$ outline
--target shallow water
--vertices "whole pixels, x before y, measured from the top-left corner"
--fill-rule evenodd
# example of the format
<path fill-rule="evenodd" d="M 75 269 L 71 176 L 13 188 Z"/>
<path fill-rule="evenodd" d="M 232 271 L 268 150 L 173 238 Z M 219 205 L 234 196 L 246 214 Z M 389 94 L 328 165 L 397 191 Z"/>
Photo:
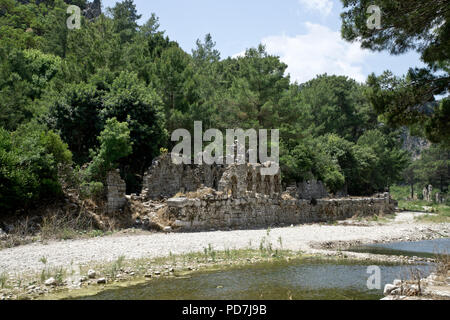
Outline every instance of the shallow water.
<path fill-rule="evenodd" d="M 367 289 L 367 280 L 371 274 L 367 273 L 368 265 L 349 263 L 340 264 L 315 260 L 289 262 L 275 262 L 222 271 L 205 272 L 194 274 L 188 277 L 154 279 L 144 284 L 123 288 L 107 290 L 96 295 L 78 299 L 111 300 L 157 300 L 161 299 L 174 300 L 188 299 L 193 300 L 226 300 L 230 299 L 247 300 L 268 299 L 273 300 L 330 299 L 379 299 L 383 297 L 382 289 L 372 290 Z M 394 279 L 405 278 L 410 274 L 411 267 L 399 266 L 380 266 L 381 272 L 381 289 L 388 283 L 392 283 Z M 430 273 L 430 266 L 418 266 L 425 277 Z"/>
<path fill-rule="evenodd" d="M 436 254 L 450 254 L 450 238 L 443 238 L 445 239 L 428 240 L 424 241 L 408 242 L 400 242 L 377 244 L 368 245 L 351 248 L 347 251 L 359 252 L 363 252 L 376 254 L 393 255 L 413 256 L 429 258 L 436 256 Z"/>

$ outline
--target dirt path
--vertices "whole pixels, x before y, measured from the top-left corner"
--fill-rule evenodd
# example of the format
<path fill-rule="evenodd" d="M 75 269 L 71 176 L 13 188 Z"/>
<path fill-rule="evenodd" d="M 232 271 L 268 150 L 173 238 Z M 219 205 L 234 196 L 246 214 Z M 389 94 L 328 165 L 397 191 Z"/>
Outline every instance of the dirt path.
<path fill-rule="evenodd" d="M 217 231 L 213 232 L 157 234 L 110 236 L 101 238 L 52 242 L 45 244 L 37 243 L 4 250 L 0 250 L 0 272 L 18 273 L 32 271 L 38 271 L 42 269 L 41 257 L 46 257 L 49 266 L 67 267 L 71 265 L 87 264 L 91 262 L 101 262 L 112 261 L 123 255 L 127 258 L 150 258 L 200 251 L 210 244 L 216 250 L 248 248 L 250 246 L 257 249 L 262 238 L 267 235 L 267 230 L 238 230 L 236 231 Z M 371 224 L 367 226 L 339 225 L 322 225 L 318 224 L 272 229 L 269 238 L 275 248 L 280 247 L 279 240 L 281 236 L 283 249 L 300 250 L 309 253 L 321 253 L 325 251 L 317 248 L 318 243 L 348 242 L 359 241 L 365 243 L 400 240 L 419 240 L 443 237 L 450 237 L 450 224 L 423 224 L 414 222 L 414 217 L 418 214 L 405 212 L 397 215 L 396 219 L 383 225 Z"/>

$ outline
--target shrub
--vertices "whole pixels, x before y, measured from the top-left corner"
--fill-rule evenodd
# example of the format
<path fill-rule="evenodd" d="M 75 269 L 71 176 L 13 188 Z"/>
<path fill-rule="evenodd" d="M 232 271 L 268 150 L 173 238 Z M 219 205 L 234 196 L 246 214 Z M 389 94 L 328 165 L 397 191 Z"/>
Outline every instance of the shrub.
<path fill-rule="evenodd" d="M 105 189 L 103 183 L 99 182 L 94 182 L 86 183 L 86 182 L 81 184 L 81 196 L 84 198 L 96 199 L 96 200 L 100 199 L 104 197 Z"/>
<path fill-rule="evenodd" d="M 62 190 L 58 180 L 58 166 L 62 164 L 71 164 L 71 153 L 56 133 L 49 131 L 43 126 L 33 123 L 31 123 L 18 128 L 18 130 L 12 133 L 0 128 L 0 212 L 12 212 L 20 207 L 25 208 L 38 200 L 60 196 L 62 194 Z"/>
<path fill-rule="evenodd" d="M 105 129 L 103 130 L 98 138 L 100 143 L 100 147 L 94 155 L 91 163 L 87 169 L 87 181 L 104 181 L 107 172 L 117 166 L 120 159 L 129 155 L 132 153 L 132 143 L 130 140 L 130 131 L 126 122 L 118 122 L 116 118 L 113 118 L 106 121 Z"/>

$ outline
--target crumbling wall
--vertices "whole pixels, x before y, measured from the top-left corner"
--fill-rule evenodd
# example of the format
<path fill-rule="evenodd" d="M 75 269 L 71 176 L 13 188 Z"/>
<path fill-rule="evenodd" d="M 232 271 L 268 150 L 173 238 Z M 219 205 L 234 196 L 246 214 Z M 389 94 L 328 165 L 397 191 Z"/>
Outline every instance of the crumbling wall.
<path fill-rule="evenodd" d="M 265 227 L 277 225 L 284 225 L 342 220 L 355 216 L 368 216 L 380 214 L 386 214 L 394 212 L 395 204 L 388 196 L 384 198 L 320 199 L 313 202 L 309 200 L 275 198 L 258 194 L 253 197 L 239 198 L 233 198 L 221 191 L 204 197 L 202 199 L 174 198 L 167 200 L 168 209 L 165 214 L 165 218 L 174 222 L 174 225 L 180 227 L 184 230 L 207 230 L 211 229 L 244 228 Z"/>
<path fill-rule="evenodd" d="M 178 193 L 193 192 L 203 186 L 217 189 L 220 180 L 225 169 L 224 166 L 217 165 L 213 166 L 209 165 L 195 165 L 173 164 L 170 152 L 161 156 L 154 160 L 152 165 L 146 174 L 144 175 L 142 196 L 145 200 L 167 198 L 172 197 Z"/>
<path fill-rule="evenodd" d="M 125 181 L 121 179 L 120 174 L 119 169 L 111 171 L 107 174 L 107 213 L 113 213 L 123 209 L 126 203 L 126 185 Z"/>
<path fill-rule="evenodd" d="M 328 198 L 329 196 L 325 186 L 324 185 L 321 181 L 311 180 L 312 181 L 303 182 L 298 184 L 297 186 L 298 198 L 301 199 L 308 199 L 306 200 L 317 199 Z"/>
<path fill-rule="evenodd" d="M 264 165 L 256 164 L 233 164 L 226 167 L 218 186 L 218 191 L 222 192 L 225 194 L 234 198 L 250 197 L 256 194 L 260 194 L 272 197 L 278 197 L 281 193 L 281 177 L 279 169 L 274 176 L 265 176 L 261 174 L 261 169 L 270 166 L 270 163 Z"/>
<path fill-rule="evenodd" d="M 321 182 L 313 181 L 307 183 L 291 186 L 283 193 L 281 183 L 281 174 L 280 170 L 274 175 L 263 175 L 261 170 L 273 165 L 269 162 L 264 164 L 233 164 L 224 166 L 192 165 L 177 165 L 173 163 L 169 153 L 156 159 L 144 179 L 144 187 L 141 198 L 146 200 L 151 199 L 168 198 L 167 207 L 163 212 L 163 220 L 171 222 L 172 226 L 187 230 L 197 230 L 264 227 L 275 225 L 298 224 L 302 223 L 323 222 L 346 219 L 355 216 L 365 216 L 394 212 L 395 204 L 390 198 L 389 193 L 373 198 L 353 198 L 331 199 L 324 186 Z M 180 197 L 173 197 L 180 192 L 184 195 Z"/>

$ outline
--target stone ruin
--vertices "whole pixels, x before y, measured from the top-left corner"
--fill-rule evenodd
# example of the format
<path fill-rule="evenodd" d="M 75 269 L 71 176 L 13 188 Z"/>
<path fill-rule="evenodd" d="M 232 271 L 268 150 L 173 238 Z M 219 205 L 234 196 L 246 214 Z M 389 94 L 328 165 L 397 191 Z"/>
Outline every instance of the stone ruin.
<path fill-rule="evenodd" d="M 237 163 L 225 165 L 197 165 L 173 164 L 171 154 L 164 154 L 155 160 L 145 175 L 143 181 L 143 188 L 140 196 L 132 195 L 129 201 L 141 203 L 140 207 L 146 209 L 146 214 L 138 219 L 149 222 L 166 221 L 161 229 L 170 228 L 185 230 L 199 230 L 241 228 L 249 228 L 340 220 L 356 216 L 363 216 L 392 213 L 397 206 L 388 193 L 369 198 L 331 198 L 321 182 L 315 181 L 292 185 L 283 192 L 280 169 L 275 175 L 262 175 L 262 169 L 272 166 L 270 162 L 263 164 Z M 120 178 L 119 170 L 109 172 L 107 179 L 108 199 L 108 212 L 116 212 L 123 208 L 127 202 L 125 182 Z"/>
<path fill-rule="evenodd" d="M 112 213 L 122 210 L 126 203 L 126 186 L 125 181 L 121 179 L 119 169 L 111 171 L 107 174 L 107 213 Z"/>
<path fill-rule="evenodd" d="M 200 165 L 173 164 L 170 154 L 164 154 L 156 159 L 144 177 L 143 188 L 140 198 L 144 204 L 165 199 L 164 220 L 168 221 L 171 227 L 186 230 L 197 230 L 265 227 L 273 225 L 294 224 L 345 219 L 356 215 L 361 216 L 392 213 L 396 205 L 387 194 L 372 198 L 353 198 L 329 199 L 329 195 L 321 182 L 314 181 L 289 187 L 284 193 L 282 188 L 280 171 L 271 176 L 263 176 L 260 169 L 271 166 L 271 163 L 260 164 Z"/>
<path fill-rule="evenodd" d="M 252 194 L 262 194 L 270 196 L 276 195 L 279 196 L 282 191 L 280 172 L 272 176 L 262 176 L 261 169 L 266 166 L 270 166 L 270 162 L 264 165 L 256 164 L 209 165 L 204 164 L 200 165 L 173 164 L 171 154 L 166 154 L 154 160 L 152 166 L 144 176 L 143 183 L 143 190 L 141 196 L 143 200 L 154 200 L 168 198 L 172 197 L 179 193 L 182 194 L 196 191 L 201 188 L 210 188 L 228 194 L 234 198 L 249 196 Z"/>
<path fill-rule="evenodd" d="M 156 200 L 173 197 L 178 193 L 193 192 L 203 186 L 217 189 L 220 180 L 225 170 L 225 166 L 217 165 L 218 166 L 202 165 L 186 165 L 184 164 L 176 165 L 172 163 L 171 154 L 164 154 L 154 160 L 151 167 L 145 174 L 143 180 L 143 189 L 141 195 L 144 200 Z"/>
<path fill-rule="evenodd" d="M 425 186 L 422 192 L 423 198 L 424 201 L 431 202 L 433 201 L 432 196 L 432 192 L 433 188 L 432 185 L 427 185 L 429 186 Z"/>
<path fill-rule="evenodd" d="M 330 196 L 324 184 L 320 181 L 314 180 L 313 180 L 297 184 L 297 190 L 299 199 L 309 199 L 307 200 L 318 199 L 329 198 Z"/>

